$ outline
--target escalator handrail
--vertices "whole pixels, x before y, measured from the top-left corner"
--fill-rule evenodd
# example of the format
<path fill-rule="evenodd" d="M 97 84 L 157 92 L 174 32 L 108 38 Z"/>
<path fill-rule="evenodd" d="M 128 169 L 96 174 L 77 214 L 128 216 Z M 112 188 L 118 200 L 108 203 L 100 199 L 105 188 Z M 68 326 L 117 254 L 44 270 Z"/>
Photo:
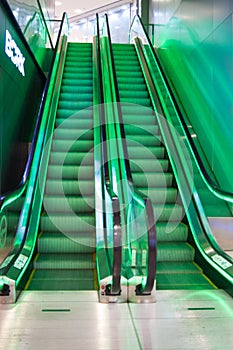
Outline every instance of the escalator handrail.
<path fill-rule="evenodd" d="M 49 30 L 47 25 L 47 21 L 46 20 L 41 6 L 40 1 L 37 1 L 40 11 L 42 17 L 46 30 L 46 31 L 48 35 L 50 44 L 52 49 L 54 48 L 53 45 L 53 44 Z"/>
<path fill-rule="evenodd" d="M 129 186 L 133 188 L 132 193 L 135 193 L 142 198 L 146 209 L 147 223 L 148 247 L 148 263 L 147 280 L 145 286 L 141 284 L 136 287 L 136 295 L 147 295 L 151 293 L 154 283 L 156 272 L 156 257 L 157 253 L 156 236 L 156 231 L 155 218 L 152 204 L 151 200 L 137 189 L 134 185 L 132 178 L 126 142 L 122 112 L 120 104 L 120 97 L 117 79 L 114 58 L 112 46 L 111 36 L 108 18 L 107 14 L 105 14 L 105 18 L 107 27 L 107 33 L 110 46 L 110 53 L 114 82 L 114 86 L 116 97 L 117 103 L 118 117 L 120 124 L 121 141 L 122 143 L 124 155 L 124 160 L 126 171 L 127 178 Z"/>
<path fill-rule="evenodd" d="M 104 105 L 104 98 L 103 85 L 102 70 L 101 59 L 100 40 L 99 17 L 96 13 L 97 31 L 98 49 L 97 56 L 98 62 L 99 82 L 101 117 L 101 144 L 104 164 L 103 169 L 106 188 L 112 202 L 113 222 L 113 255 L 112 278 L 112 283 L 106 287 L 106 294 L 111 295 L 120 295 L 121 291 L 121 283 L 120 285 L 121 277 L 122 251 L 122 235 L 120 215 L 120 207 L 119 200 L 117 196 L 113 191 L 110 179 L 108 164 L 107 143 L 107 137 L 105 116 Z"/>
<path fill-rule="evenodd" d="M 48 92 L 49 87 L 51 80 L 52 72 L 54 63 L 56 58 L 58 46 L 60 39 L 64 23 L 68 14 L 64 13 L 63 14 L 55 47 L 48 76 L 43 90 L 42 97 L 39 108 L 38 115 L 36 122 L 35 128 L 28 158 L 25 168 L 23 176 L 21 181 L 15 189 L 0 196 L 0 210 L 8 196 L 12 196 L 14 192 L 17 192 L 24 187 L 28 179 L 31 167 L 35 149 L 38 137 L 40 127 L 42 119 L 45 103 Z"/>
<path fill-rule="evenodd" d="M 151 51 L 155 59 L 158 66 L 163 79 L 166 83 L 166 87 L 168 91 L 173 104 L 174 105 L 178 116 L 182 126 L 195 159 L 203 179 L 208 186 L 208 187 L 212 188 L 215 193 L 221 198 L 223 198 L 227 201 L 233 202 L 233 193 L 219 187 L 213 180 L 208 173 L 208 171 L 206 170 L 202 160 L 196 147 L 188 128 L 179 106 L 177 102 L 173 92 L 168 81 L 166 74 L 161 64 L 157 54 L 152 44 L 148 34 L 142 21 L 140 16 L 136 15 L 133 20 L 131 25 L 130 32 L 132 27 L 135 20 L 138 19 L 145 35 Z"/>

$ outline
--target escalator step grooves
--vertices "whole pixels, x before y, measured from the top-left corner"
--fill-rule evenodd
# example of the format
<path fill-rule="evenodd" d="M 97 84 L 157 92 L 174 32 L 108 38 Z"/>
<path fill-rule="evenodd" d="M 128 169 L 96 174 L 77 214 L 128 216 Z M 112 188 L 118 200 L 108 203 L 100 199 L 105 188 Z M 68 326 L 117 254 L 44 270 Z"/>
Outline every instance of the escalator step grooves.
<path fill-rule="evenodd" d="M 134 45 L 128 44 L 113 44 L 113 51 L 123 119 L 131 170 L 134 183 L 140 191 L 151 198 L 153 205 L 156 221 L 158 248 L 157 255 L 157 274 L 156 287 L 159 289 L 193 289 L 212 288 L 202 271 L 194 264 L 195 250 L 187 243 L 188 237 L 188 227 L 182 221 L 184 214 L 182 206 L 177 202 L 177 190 L 174 186 L 174 177 L 171 171 L 167 155 L 164 147 L 146 83 L 141 68 Z M 142 239 L 141 243 L 146 246 L 147 242 Z"/>
<path fill-rule="evenodd" d="M 95 283 L 94 279 L 96 266 L 94 258 L 96 245 L 95 240 L 94 181 L 94 163 L 93 150 L 94 144 L 93 121 L 93 103 L 92 44 L 87 43 L 68 43 L 66 58 L 62 80 L 58 105 L 54 132 L 45 188 L 44 203 L 44 211 L 41 216 L 40 225 L 41 232 L 38 238 L 37 245 L 38 254 L 34 261 L 34 269 L 31 282 L 28 287 L 29 290 L 95 290 Z"/>

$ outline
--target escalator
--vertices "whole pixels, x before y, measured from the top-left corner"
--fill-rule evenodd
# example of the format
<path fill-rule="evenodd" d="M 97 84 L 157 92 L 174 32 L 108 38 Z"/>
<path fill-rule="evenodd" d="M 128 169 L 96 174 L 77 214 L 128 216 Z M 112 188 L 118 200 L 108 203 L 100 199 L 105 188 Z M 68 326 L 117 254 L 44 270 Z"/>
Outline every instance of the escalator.
<path fill-rule="evenodd" d="M 40 231 L 37 243 L 37 254 L 33 263 L 33 270 L 26 288 L 30 290 L 92 290 L 97 288 L 96 279 L 95 248 L 94 163 L 94 155 L 93 150 L 94 142 L 93 119 L 93 74 L 92 70 L 93 62 L 92 54 L 93 46 L 89 44 L 68 43 L 57 111 L 50 155 L 43 203 L 44 207 L 40 220 Z"/>
<path fill-rule="evenodd" d="M 14 304 L 23 290 L 99 290 L 101 302 L 114 302 L 127 300 L 126 286 L 121 287 L 122 237 L 119 198 L 113 189 L 117 188 L 113 174 L 113 168 L 108 145 L 110 139 L 114 138 L 114 130 L 111 136 L 107 127 L 107 115 L 104 105 L 103 83 L 100 54 L 100 44 L 99 35 L 94 36 L 93 43 L 68 43 L 68 24 L 66 12 L 62 17 L 50 68 L 41 100 L 25 175 L 20 184 L 12 193 L 7 193 L 1 201 L 0 268 L 0 302 Z"/>
<path fill-rule="evenodd" d="M 175 181 L 161 135 L 156 117 L 152 107 L 151 100 L 134 45 L 128 44 L 112 44 L 113 50 L 116 74 L 118 83 L 122 114 L 131 170 L 133 181 L 139 191 L 150 197 L 153 203 L 156 220 L 158 245 L 157 258 L 157 272 L 156 283 L 157 289 L 212 289 L 214 286 L 203 273 L 202 269 L 194 262 L 195 251 L 188 240 L 188 234 L 189 228 L 183 219 L 183 209 L 181 203 L 176 203 L 177 191 Z"/>

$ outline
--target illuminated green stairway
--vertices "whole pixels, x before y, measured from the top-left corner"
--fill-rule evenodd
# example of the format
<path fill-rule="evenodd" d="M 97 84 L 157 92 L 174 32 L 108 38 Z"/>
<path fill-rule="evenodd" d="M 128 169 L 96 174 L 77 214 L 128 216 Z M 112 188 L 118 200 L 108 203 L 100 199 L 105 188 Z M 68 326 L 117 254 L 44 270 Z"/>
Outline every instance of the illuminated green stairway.
<path fill-rule="evenodd" d="M 45 209 L 41 217 L 40 227 L 41 231 L 39 235 L 37 245 L 38 253 L 33 264 L 34 269 L 30 279 L 28 289 L 47 290 L 86 290 L 95 289 L 95 229 L 94 196 L 93 121 L 93 87 L 92 64 L 92 44 L 73 44 L 69 43 L 68 46 L 56 118 L 56 128 L 53 136 L 52 147 L 48 169 L 44 200 Z"/>
<path fill-rule="evenodd" d="M 174 179 L 165 150 L 154 114 L 147 88 L 137 56 L 134 46 L 129 44 L 113 44 L 113 49 L 116 72 L 122 109 L 123 119 L 131 170 L 134 183 L 140 191 L 149 196 L 152 200 L 157 224 L 158 252 L 157 261 L 157 289 L 188 289 L 213 288 L 203 275 L 201 270 L 194 262 L 194 250 L 187 241 L 188 237 L 188 227 L 182 222 L 183 212 L 183 207 L 175 203 L 177 192 L 176 187 L 174 187 Z"/>

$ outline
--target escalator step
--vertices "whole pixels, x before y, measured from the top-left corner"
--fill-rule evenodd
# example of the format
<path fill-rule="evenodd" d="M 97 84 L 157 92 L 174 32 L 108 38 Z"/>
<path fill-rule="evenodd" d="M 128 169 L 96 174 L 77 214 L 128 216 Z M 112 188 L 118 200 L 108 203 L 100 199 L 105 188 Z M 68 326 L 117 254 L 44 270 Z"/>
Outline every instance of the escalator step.
<path fill-rule="evenodd" d="M 56 152 L 52 151 L 50 155 L 50 159 L 49 163 L 55 165 L 78 165 L 81 163 L 86 165 L 90 165 L 93 164 L 94 157 L 93 152 L 68 152 Z"/>
<path fill-rule="evenodd" d="M 50 214 L 53 213 L 59 214 L 57 213 L 66 214 L 72 212 L 70 211 L 77 213 L 92 213 L 94 210 L 94 200 L 93 195 L 89 197 L 85 195 L 85 197 L 81 197 L 67 196 L 66 197 L 62 196 L 53 196 L 49 195 L 51 196 L 45 196 L 43 202 L 44 205 L 46 209 Z"/>
<path fill-rule="evenodd" d="M 46 233 L 41 234 L 38 240 L 38 252 L 41 253 L 95 253 L 95 237 L 94 233 L 87 233 L 84 235 L 80 235 L 76 233 L 70 233 L 69 235 L 65 235 L 60 232 Z"/>
<path fill-rule="evenodd" d="M 149 186 L 149 188 L 162 187 L 171 187 L 172 185 L 173 175 L 169 173 L 163 173 L 165 174 L 157 173 L 149 173 L 145 174 L 141 173 L 134 173 L 133 176 L 134 183 L 139 187 L 143 187 L 144 188 Z"/>
<path fill-rule="evenodd" d="M 93 118 L 93 107 L 90 107 L 90 108 L 83 110 L 77 111 L 79 112 L 68 109 L 58 109 L 57 112 L 57 116 L 56 123 L 60 124 L 61 123 L 59 119 L 60 118 L 62 119 L 69 118 L 70 123 L 75 122 L 78 120 L 86 119 L 90 120 L 90 118 Z M 94 122 L 92 121 L 91 121 L 92 123 Z"/>
<path fill-rule="evenodd" d="M 60 93 L 60 101 L 80 101 L 93 101 L 93 93 L 91 92 L 84 92 L 86 93 L 79 91 L 81 92 L 75 92 L 71 93 L 63 92 Z M 81 86 L 80 89 L 81 91 Z"/>
<path fill-rule="evenodd" d="M 60 290 L 62 291 L 77 290 L 95 290 L 94 281 L 94 275 L 93 270 L 87 270 L 89 269 L 81 270 L 69 270 L 36 270 L 32 280 L 27 290 L 45 290 L 56 291 Z"/>
<path fill-rule="evenodd" d="M 34 268 L 37 269 L 90 269 L 94 269 L 95 267 L 95 263 L 93 260 L 93 254 L 85 254 L 77 253 L 75 254 L 43 254 L 39 255 L 37 259 L 35 259 L 34 264 Z"/>
<path fill-rule="evenodd" d="M 79 181 L 73 180 L 75 181 L 69 180 L 63 180 L 62 182 L 59 180 L 47 180 L 46 183 L 45 193 L 51 195 L 63 195 L 61 194 L 69 195 L 73 195 L 75 196 L 83 194 L 84 196 L 93 195 L 94 191 L 94 182 L 87 181 L 85 180 Z"/>
<path fill-rule="evenodd" d="M 64 73 L 63 79 L 62 82 L 62 86 L 75 86 L 79 85 L 84 86 L 91 86 L 92 84 L 92 73 L 80 73 L 75 75 L 75 78 L 74 75 L 71 73 Z"/>
<path fill-rule="evenodd" d="M 93 135 L 94 133 L 93 128 L 87 128 L 83 126 L 85 125 L 80 125 L 80 128 L 77 130 L 71 130 L 66 128 L 66 123 L 64 123 L 63 126 L 55 130 L 53 135 L 53 139 L 56 140 L 77 140 L 80 138 L 88 140 L 93 139 Z"/>
<path fill-rule="evenodd" d="M 52 145 L 52 150 L 56 152 L 83 152 L 87 151 L 86 152 L 90 151 L 93 147 L 93 140 L 83 140 L 79 138 L 80 139 L 76 142 L 71 142 L 68 140 L 53 140 Z"/>
<path fill-rule="evenodd" d="M 175 203 L 176 198 L 177 196 L 177 192 L 176 188 L 168 187 L 164 187 L 166 188 L 140 188 L 140 192 L 141 192 L 146 196 L 147 196 L 151 199 L 152 203 L 156 204 L 167 203 Z"/>
<path fill-rule="evenodd" d="M 136 159 L 133 157 L 131 157 L 130 164 L 131 172 L 134 173 L 140 172 L 144 173 L 157 172 L 166 172 L 168 169 L 168 160 L 164 159 L 156 159 L 156 157 L 153 161 L 150 159 Z"/>
<path fill-rule="evenodd" d="M 157 275 L 166 274 L 201 274 L 202 272 L 202 270 L 192 262 L 167 262 L 158 262 L 156 266 L 156 271 Z"/>
<path fill-rule="evenodd" d="M 177 222 L 171 222 L 167 223 L 163 222 L 156 222 L 156 233 L 158 242 L 186 242 L 188 237 L 188 228 L 185 224 Z"/>
<path fill-rule="evenodd" d="M 41 229 L 43 233 L 43 231 L 50 232 L 61 232 L 65 233 L 80 232 L 86 233 L 84 232 L 95 232 L 95 219 L 93 214 L 93 216 L 87 215 L 80 215 L 78 216 L 73 213 L 69 215 L 65 215 L 61 216 L 60 214 L 55 215 L 42 215 L 41 220 Z"/>
<path fill-rule="evenodd" d="M 91 101 L 80 101 L 82 102 L 74 101 L 61 101 L 60 99 L 58 106 L 59 109 L 63 109 L 78 110 L 85 109 L 91 106 L 94 103 Z"/>
<path fill-rule="evenodd" d="M 144 120 L 149 114 L 150 118 L 152 116 L 154 116 L 154 111 L 150 108 L 149 108 L 139 105 L 138 104 L 136 109 L 135 106 L 135 105 L 129 102 L 130 103 L 121 103 L 122 112 L 123 114 L 123 119 L 125 115 L 127 116 L 128 114 L 140 117 L 141 117 L 142 115 Z M 136 81 L 133 83 L 136 84 Z M 126 79 L 128 82 L 127 78 Z"/>
<path fill-rule="evenodd" d="M 193 248 L 187 244 L 182 242 L 178 243 L 177 242 L 173 243 L 162 242 L 158 245 L 157 256 L 157 261 L 160 262 L 192 262 L 194 259 L 194 254 L 195 252 Z"/>
<path fill-rule="evenodd" d="M 146 147 L 149 146 L 158 146 L 161 144 L 161 140 L 160 136 L 156 136 L 150 135 L 151 136 L 145 135 L 140 135 L 126 134 L 126 138 L 127 142 L 130 141 L 134 141 Z"/>
<path fill-rule="evenodd" d="M 154 135 L 160 134 L 159 133 L 158 125 L 155 124 L 155 118 L 153 114 L 151 112 L 150 115 L 136 114 L 126 114 L 126 112 L 123 116 L 124 125 L 125 133 L 126 131 L 128 126 L 134 126 L 135 128 L 135 132 L 136 130 L 140 131 L 141 129 L 153 134 Z M 125 104 L 121 106 L 124 108 Z"/>
<path fill-rule="evenodd" d="M 214 289 L 214 285 L 213 287 L 209 282 L 203 275 L 195 274 L 186 274 L 180 273 L 182 274 L 158 274 L 156 281 L 156 285 L 157 289 L 162 290 L 168 290 L 166 289 L 173 290 L 197 290 L 210 289 Z"/>
<path fill-rule="evenodd" d="M 164 205 L 154 204 L 153 207 L 156 219 L 159 222 L 181 222 L 183 217 L 183 210 L 182 206 L 175 204 L 169 204 L 169 203 Z"/>
<path fill-rule="evenodd" d="M 67 165 L 62 167 L 60 166 L 54 165 L 50 165 L 48 168 L 48 175 L 47 175 L 49 179 L 60 179 L 75 180 L 73 179 L 80 180 L 84 180 L 88 179 L 93 180 L 94 178 L 94 167 L 90 165 L 91 166 L 69 166 Z"/>
<path fill-rule="evenodd" d="M 83 85 L 80 87 L 79 85 L 73 86 L 66 85 L 62 84 L 61 87 L 61 94 L 79 94 L 81 89 L 82 93 L 93 94 L 93 87 L 92 84 L 88 85 Z M 93 95 L 92 95 L 91 99 L 93 100 Z"/>
<path fill-rule="evenodd" d="M 138 159 L 140 157 L 143 159 L 151 159 L 153 156 L 153 159 L 157 159 L 156 158 L 160 159 L 164 158 L 165 151 L 164 147 L 151 147 L 147 146 L 146 148 L 142 145 L 138 145 L 135 141 L 127 140 L 127 146 L 129 157 L 129 159 L 134 158 L 136 154 Z"/>

